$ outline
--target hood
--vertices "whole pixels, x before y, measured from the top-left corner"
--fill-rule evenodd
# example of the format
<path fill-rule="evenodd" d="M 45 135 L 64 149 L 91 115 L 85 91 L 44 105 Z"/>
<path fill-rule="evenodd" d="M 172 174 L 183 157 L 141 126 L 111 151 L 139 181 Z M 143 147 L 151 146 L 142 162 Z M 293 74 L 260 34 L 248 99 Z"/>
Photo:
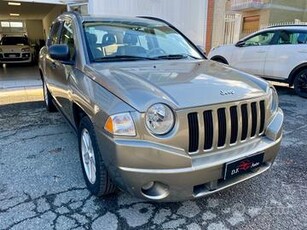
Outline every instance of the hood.
<path fill-rule="evenodd" d="M 16 53 L 21 52 L 21 49 L 24 48 L 30 48 L 30 46 L 26 45 L 0 45 L 0 47 L 2 51 L 2 52 L 9 53 Z"/>
<path fill-rule="evenodd" d="M 204 60 L 198 60 L 192 61 L 182 60 L 172 61 L 169 60 L 165 61 L 141 61 L 129 62 L 97 63 L 87 66 L 85 70 L 95 81 L 107 89 L 121 99 L 136 109 L 141 112 L 145 112 L 152 104 L 160 102 L 168 104 L 175 110 L 240 100 L 262 96 L 267 91 L 268 83 L 265 81 L 229 67 L 215 62 Z"/>

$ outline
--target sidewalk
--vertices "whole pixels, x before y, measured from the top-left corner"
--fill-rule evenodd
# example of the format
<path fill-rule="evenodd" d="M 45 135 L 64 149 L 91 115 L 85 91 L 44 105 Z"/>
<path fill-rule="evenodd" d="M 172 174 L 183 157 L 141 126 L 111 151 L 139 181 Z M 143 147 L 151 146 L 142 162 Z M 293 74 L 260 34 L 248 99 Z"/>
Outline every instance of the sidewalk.
<path fill-rule="evenodd" d="M 39 78 L 39 80 L 34 79 L 24 80 L 2 80 L 0 77 L 0 90 L 7 90 L 16 89 L 33 87 L 42 88 L 42 82 Z"/>
<path fill-rule="evenodd" d="M 35 101 L 39 101 L 43 100 L 42 83 L 39 75 L 38 66 L 8 66 L 5 68 L 0 68 L 0 105 L 11 104 L 25 102 Z"/>

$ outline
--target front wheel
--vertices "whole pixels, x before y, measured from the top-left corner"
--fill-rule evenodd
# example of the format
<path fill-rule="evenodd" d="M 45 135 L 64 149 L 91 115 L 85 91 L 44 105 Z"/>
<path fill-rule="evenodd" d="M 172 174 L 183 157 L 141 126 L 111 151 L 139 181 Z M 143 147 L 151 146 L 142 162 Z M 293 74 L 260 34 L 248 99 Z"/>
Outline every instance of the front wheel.
<path fill-rule="evenodd" d="M 301 71 L 295 76 L 294 83 L 294 87 L 296 94 L 300 96 L 300 97 L 307 98 L 307 69 L 305 69 Z"/>
<path fill-rule="evenodd" d="M 228 65 L 228 63 L 225 59 L 221 58 L 212 58 L 211 60 L 221 63 Z"/>
<path fill-rule="evenodd" d="M 100 153 L 93 125 L 90 119 L 86 116 L 81 119 L 78 131 L 79 152 L 83 175 L 88 189 L 92 194 L 97 196 L 101 196 L 113 193 L 116 189 L 116 188 L 111 181 L 111 179 L 107 171 Z"/>

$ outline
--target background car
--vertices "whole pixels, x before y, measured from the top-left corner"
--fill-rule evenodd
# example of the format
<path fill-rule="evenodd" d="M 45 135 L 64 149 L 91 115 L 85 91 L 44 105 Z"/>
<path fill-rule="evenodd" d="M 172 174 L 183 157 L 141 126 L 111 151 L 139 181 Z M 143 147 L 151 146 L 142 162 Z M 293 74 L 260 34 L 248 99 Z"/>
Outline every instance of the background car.
<path fill-rule="evenodd" d="M 294 85 L 295 92 L 300 96 L 307 97 L 307 26 L 279 26 L 265 29 L 247 36 L 235 44 L 216 47 L 211 50 L 208 56 L 209 59 L 220 62 L 261 77 L 271 80 L 289 83 L 290 87 Z"/>
<path fill-rule="evenodd" d="M 34 60 L 34 49 L 31 47 L 27 36 L 5 36 L 1 39 L 0 44 L 0 64 L 17 63 L 32 63 Z"/>

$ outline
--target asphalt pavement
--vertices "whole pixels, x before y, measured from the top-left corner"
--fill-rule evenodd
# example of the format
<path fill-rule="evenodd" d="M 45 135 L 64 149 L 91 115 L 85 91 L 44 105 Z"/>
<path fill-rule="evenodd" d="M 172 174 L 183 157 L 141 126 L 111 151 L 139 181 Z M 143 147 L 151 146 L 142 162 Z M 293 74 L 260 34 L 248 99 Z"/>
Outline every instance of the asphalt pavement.
<path fill-rule="evenodd" d="M 86 188 L 81 171 L 81 165 L 79 160 L 76 136 L 59 113 L 48 113 L 45 109 L 42 101 L 17 103 L 0 106 L 0 229 L 29 229 L 33 230 L 64 229 L 157 229 L 212 229 L 307 229 L 307 131 L 307 100 L 296 96 L 291 88 L 283 87 L 277 87 L 280 98 L 280 105 L 285 113 L 284 136 L 279 154 L 272 168 L 260 176 L 210 196 L 190 201 L 171 203 L 155 203 L 137 199 L 123 191 L 104 198 L 97 198 L 90 195 Z M 4 92 L 0 90 L 0 99 Z"/>

